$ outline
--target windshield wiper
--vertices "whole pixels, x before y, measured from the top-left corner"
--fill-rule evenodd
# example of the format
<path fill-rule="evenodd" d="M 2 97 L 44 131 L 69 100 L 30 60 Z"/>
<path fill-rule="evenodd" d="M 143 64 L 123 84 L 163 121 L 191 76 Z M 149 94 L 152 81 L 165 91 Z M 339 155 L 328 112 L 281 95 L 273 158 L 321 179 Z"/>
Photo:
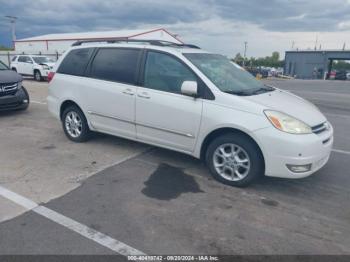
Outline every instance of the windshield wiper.
<path fill-rule="evenodd" d="M 241 90 L 240 91 L 228 90 L 229 91 L 224 91 L 225 93 L 241 96 L 248 96 L 252 95 L 252 92 L 251 91 L 247 91 Z"/>
<path fill-rule="evenodd" d="M 276 89 L 270 86 L 265 85 L 265 87 L 262 87 L 258 89 L 252 91 L 252 94 L 259 94 L 269 92 L 271 92 L 275 90 Z"/>

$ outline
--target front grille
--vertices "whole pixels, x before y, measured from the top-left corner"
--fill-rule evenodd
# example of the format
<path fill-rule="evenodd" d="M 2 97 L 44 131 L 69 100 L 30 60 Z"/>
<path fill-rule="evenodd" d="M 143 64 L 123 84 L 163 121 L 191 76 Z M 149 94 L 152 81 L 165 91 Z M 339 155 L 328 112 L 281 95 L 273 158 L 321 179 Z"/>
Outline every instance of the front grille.
<path fill-rule="evenodd" d="M 17 91 L 18 87 L 18 83 L 16 82 L 17 83 L 12 83 L 0 84 L 0 96 L 11 95 L 15 94 Z"/>
<path fill-rule="evenodd" d="M 312 128 L 312 132 L 316 134 L 320 134 L 328 130 L 329 130 L 329 126 L 327 122 L 324 122 L 324 123 L 317 125 L 313 127 Z"/>

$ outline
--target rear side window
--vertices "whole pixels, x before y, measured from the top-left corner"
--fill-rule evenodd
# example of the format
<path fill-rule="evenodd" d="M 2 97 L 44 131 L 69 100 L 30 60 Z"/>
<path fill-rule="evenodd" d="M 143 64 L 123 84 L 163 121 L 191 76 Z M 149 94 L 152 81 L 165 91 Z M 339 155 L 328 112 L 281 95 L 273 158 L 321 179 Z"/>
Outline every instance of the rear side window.
<path fill-rule="evenodd" d="M 79 49 L 71 50 L 64 59 L 59 67 L 57 71 L 57 73 L 72 75 L 79 76 L 83 76 L 88 63 L 93 52 L 93 48 L 82 48 L 84 49 Z"/>
<path fill-rule="evenodd" d="M 137 68 L 140 50 L 136 49 L 107 48 L 103 49 L 100 49 L 96 55 L 92 63 L 90 76 L 94 78 L 111 81 L 119 82 L 134 85 L 136 81 L 137 73 Z"/>
<path fill-rule="evenodd" d="M 19 62 L 29 62 L 32 60 L 27 56 L 19 56 L 18 61 Z"/>

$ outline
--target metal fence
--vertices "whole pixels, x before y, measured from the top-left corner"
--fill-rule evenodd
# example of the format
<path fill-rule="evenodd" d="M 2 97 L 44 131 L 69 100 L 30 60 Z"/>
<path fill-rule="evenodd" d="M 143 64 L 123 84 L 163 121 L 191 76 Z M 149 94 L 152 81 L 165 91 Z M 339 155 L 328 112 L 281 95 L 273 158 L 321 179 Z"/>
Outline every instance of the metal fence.
<path fill-rule="evenodd" d="M 61 54 L 57 53 L 59 52 L 53 53 L 30 53 L 32 54 L 22 53 L 24 52 L 20 53 L 15 51 L 0 51 L 0 61 L 1 61 L 7 65 L 10 66 L 10 65 L 12 58 L 16 56 L 17 55 L 44 55 L 54 59 L 57 60 Z"/>

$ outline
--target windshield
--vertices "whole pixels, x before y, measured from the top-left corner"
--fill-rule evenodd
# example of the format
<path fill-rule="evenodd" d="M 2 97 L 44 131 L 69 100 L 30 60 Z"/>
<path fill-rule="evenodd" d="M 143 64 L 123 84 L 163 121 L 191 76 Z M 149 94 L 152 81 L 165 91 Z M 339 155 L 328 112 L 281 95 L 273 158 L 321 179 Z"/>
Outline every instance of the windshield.
<path fill-rule="evenodd" d="M 0 61 L 0 70 L 9 70 L 7 66 L 5 64 Z"/>
<path fill-rule="evenodd" d="M 240 95 L 249 95 L 256 94 L 259 92 L 265 92 L 275 90 L 265 86 L 262 82 L 255 79 L 251 74 L 247 72 L 242 68 L 225 57 L 221 55 L 214 54 L 198 53 L 185 53 L 184 56 L 188 59 L 205 75 L 222 91 L 225 92 Z"/>
<path fill-rule="evenodd" d="M 37 64 L 46 63 L 53 63 L 56 62 L 52 59 L 47 57 L 33 57 L 33 59 Z"/>

